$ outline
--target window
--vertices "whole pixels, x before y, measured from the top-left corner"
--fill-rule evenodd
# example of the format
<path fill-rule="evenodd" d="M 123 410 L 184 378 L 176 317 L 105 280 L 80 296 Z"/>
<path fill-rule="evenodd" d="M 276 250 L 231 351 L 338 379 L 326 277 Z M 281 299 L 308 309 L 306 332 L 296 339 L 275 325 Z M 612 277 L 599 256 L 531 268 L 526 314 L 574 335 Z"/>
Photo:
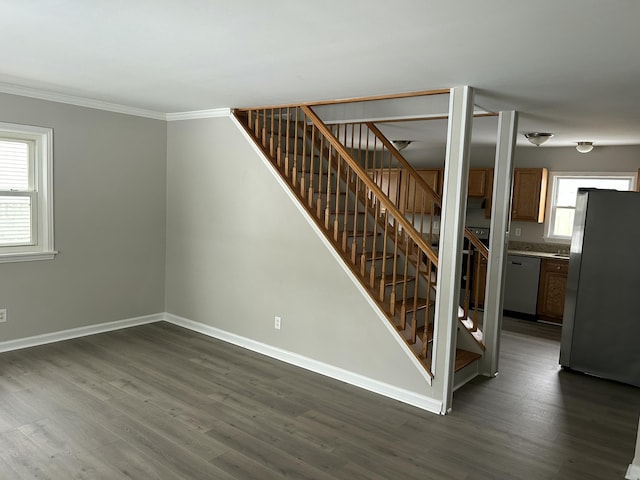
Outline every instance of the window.
<path fill-rule="evenodd" d="M 47 259 L 53 258 L 55 252 L 53 246 L 52 161 L 52 130 L 46 128 L 0 123 L 0 262 L 6 262 Z"/>
<path fill-rule="evenodd" d="M 578 188 L 588 188 L 609 189 L 626 191 L 634 189 L 636 174 L 632 173 L 559 173 L 550 172 L 550 179 L 551 187 L 545 238 L 549 240 L 563 242 L 570 242 L 572 234 L 577 196 Z"/>

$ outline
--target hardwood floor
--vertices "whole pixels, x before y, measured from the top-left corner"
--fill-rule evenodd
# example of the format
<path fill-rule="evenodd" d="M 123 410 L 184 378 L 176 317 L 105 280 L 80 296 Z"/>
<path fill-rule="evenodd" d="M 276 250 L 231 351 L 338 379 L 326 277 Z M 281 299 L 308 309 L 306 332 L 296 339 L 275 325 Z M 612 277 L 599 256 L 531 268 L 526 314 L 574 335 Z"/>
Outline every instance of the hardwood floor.
<path fill-rule="evenodd" d="M 640 403 L 640 389 L 560 370 L 557 364 L 559 328 L 505 318 L 500 375 L 494 379 L 478 378 L 454 394 L 454 412 L 444 418 L 165 323 L 153 324 L 0 355 L 0 479 L 279 479 L 510 479 L 622 479 L 633 454 Z"/>

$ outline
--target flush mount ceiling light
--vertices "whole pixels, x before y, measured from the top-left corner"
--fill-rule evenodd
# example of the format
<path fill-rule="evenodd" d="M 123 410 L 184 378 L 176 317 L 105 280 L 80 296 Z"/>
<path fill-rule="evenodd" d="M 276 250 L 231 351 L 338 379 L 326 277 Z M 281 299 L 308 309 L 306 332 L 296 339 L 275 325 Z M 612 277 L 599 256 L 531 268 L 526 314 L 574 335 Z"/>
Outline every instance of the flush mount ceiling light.
<path fill-rule="evenodd" d="M 532 132 L 530 133 L 525 133 L 524 135 L 528 140 L 531 143 L 536 146 L 541 146 L 553 137 L 554 135 L 553 133 L 539 132 Z"/>
<path fill-rule="evenodd" d="M 582 141 L 577 143 L 576 150 L 581 153 L 588 153 L 592 151 L 594 147 L 593 146 L 593 142 Z"/>
<path fill-rule="evenodd" d="M 412 141 L 408 140 L 393 140 L 392 142 L 395 147 L 398 151 L 400 151 L 406 148 L 406 147 L 412 143 Z"/>

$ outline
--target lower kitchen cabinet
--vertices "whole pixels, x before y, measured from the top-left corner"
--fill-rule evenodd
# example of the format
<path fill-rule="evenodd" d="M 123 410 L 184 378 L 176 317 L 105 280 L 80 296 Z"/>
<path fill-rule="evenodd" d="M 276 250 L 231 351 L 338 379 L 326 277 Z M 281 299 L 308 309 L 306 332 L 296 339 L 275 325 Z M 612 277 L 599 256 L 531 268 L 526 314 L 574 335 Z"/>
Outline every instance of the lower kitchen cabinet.
<path fill-rule="evenodd" d="M 562 323 L 565 303 L 565 299 L 567 284 L 568 264 L 568 260 L 560 259 L 542 259 L 540 273 L 537 308 L 537 316 L 541 319 L 557 323 Z"/>

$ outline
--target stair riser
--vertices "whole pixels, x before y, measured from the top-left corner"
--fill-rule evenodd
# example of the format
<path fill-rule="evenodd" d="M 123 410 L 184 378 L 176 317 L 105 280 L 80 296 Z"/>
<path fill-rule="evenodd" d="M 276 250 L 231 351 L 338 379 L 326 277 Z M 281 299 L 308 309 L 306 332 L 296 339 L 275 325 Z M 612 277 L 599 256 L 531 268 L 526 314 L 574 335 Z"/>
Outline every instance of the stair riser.
<path fill-rule="evenodd" d="M 370 216 L 368 217 L 362 212 L 356 215 L 354 214 L 345 214 L 341 212 L 337 215 L 332 213 L 330 219 L 332 223 L 337 219 L 339 224 L 342 230 L 345 222 L 349 230 L 353 231 L 355 227 L 356 230 L 360 232 L 364 230 L 366 224 L 368 231 L 373 224 L 373 220 Z"/>
<path fill-rule="evenodd" d="M 327 197 L 326 191 L 318 192 L 314 190 L 313 196 L 314 206 L 317 205 L 317 200 L 320 199 L 323 211 L 328 204 L 331 213 L 335 213 L 336 204 L 338 208 L 338 212 L 344 212 L 346 207 L 347 211 L 354 211 L 355 209 L 356 200 L 352 194 L 348 195 L 341 195 L 343 194 L 336 195 L 335 192 L 331 192 Z M 362 206 L 358 207 L 362 210 Z"/>

